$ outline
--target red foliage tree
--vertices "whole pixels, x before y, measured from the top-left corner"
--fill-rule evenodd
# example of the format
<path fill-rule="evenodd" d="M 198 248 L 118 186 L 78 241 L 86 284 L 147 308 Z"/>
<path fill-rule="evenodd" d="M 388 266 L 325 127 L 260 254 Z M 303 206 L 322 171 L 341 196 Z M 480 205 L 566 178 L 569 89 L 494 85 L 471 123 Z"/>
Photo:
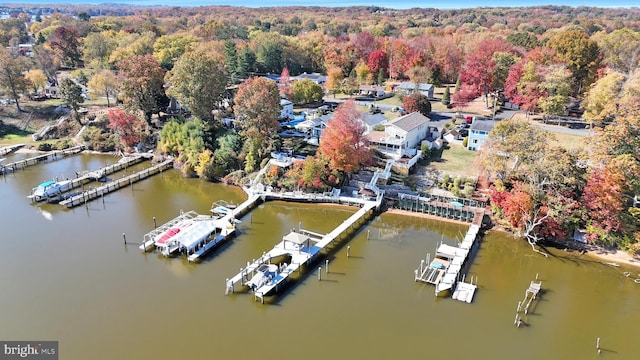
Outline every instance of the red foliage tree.
<path fill-rule="evenodd" d="M 291 85 L 292 82 L 290 78 L 289 71 L 287 67 L 284 67 L 281 74 L 278 84 L 279 91 L 281 95 L 284 95 L 287 99 L 291 99 L 293 93 Z"/>
<path fill-rule="evenodd" d="M 429 116 L 431 111 L 431 104 L 429 101 L 428 97 L 420 93 L 415 93 L 404 97 L 403 102 L 403 108 L 407 113 L 418 112 L 426 116 Z"/>
<path fill-rule="evenodd" d="M 367 62 L 370 54 L 375 50 L 376 44 L 376 40 L 374 36 L 368 32 L 359 32 L 352 41 L 355 48 L 358 59 L 359 60 Z"/>
<path fill-rule="evenodd" d="M 109 109 L 108 114 L 109 122 L 108 127 L 116 133 L 122 144 L 128 147 L 134 147 L 142 140 L 145 127 L 145 123 L 135 116 L 127 113 L 120 109 Z"/>
<path fill-rule="evenodd" d="M 376 50 L 371 53 L 369 57 L 367 65 L 370 69 L 371 73 L 376 74 L 382 69 L 386 74 L 388 67 L 388 58 L 386 52 L 382 50 Z"/>
<path fill-rule="evenodd" d="M 501 40 L 489 38 L 481 41 L 475 51 L 468 53 L 465 57 L 464 64 L 460 73 L 460 79 L 462 84 L 473 88 L 476 93 L 486 94 L 494 90 L 494 81 L 497 67 L 493 59 L 495 52 L 509 52 L 513 51 L 513 46 Z"/>
<path fill-rule="evenodd" d="M 56 55 L 62 64 L 68 67 L 74 68 L 82 64 L 81 56 L 80 43 L 78 31 L 74 28 L 61 26 L 54 30 L 51 36 L 51 39 L 49 45 Z"/>
<path fill-rule="evenodd" d="M 328 159 L 332 168 L 340 171 L 349 172 L 356 171 L 363 162 L 367 159 L 369 152 L 366 146 L 364 135 L 365 128 L 363 124 L 360 120 L 360 115 L 353 100 L 350 100 L 341 104 L 337 109 L 333 117 L 328 123 L 321 136 L 319 150 L 321 155 Z"/>
<path fill-rule="evenodd" d="M 624 177 L 619 169 L 613 169 L 609 167 L 604 167 L 606 168 L 593 170 L 590 175 L 583 193 L 582 199 L 582 203 L 591 221 L 592 230 L 587 238 L 591 241 L 598 240 L 599 237 L 605 237 L 607 233 L 621 231 L 623 223 L 621 217 L 624 210 L 625 200 L 623 194 Z"/>

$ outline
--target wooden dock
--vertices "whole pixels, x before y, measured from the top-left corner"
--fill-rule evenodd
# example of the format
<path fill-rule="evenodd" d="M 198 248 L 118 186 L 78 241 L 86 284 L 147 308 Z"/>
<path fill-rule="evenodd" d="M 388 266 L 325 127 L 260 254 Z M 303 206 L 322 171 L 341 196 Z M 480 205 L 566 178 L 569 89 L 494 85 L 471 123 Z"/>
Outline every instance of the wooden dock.
<path fill-rule="evenodd" d="M 518 328 L 523 324 L 527 324 L 528 320 L 527 316 L 530 310 L 530 307 L 532 303 L 537 297 L 541 291 L 542 281 L 531 281 L 529 286 L 525 292 L 523 300 L 518 302 L 516 315 L 515 316 L 514 323 Z M 538 280 L 538 276 L 536 273 L 536 280 Z"/>
<path fill-rule="evenodd" d="M 15 145 L 6 146 L 1 148 L 0 149 L 0 156 L 6 155 L 12 153 L 25 146 L 25 144 L 17 144 Z"/>
<path fill-rule="evenodd" d="M 84 204 L 92 200 L 112 192 L 131 185 L 139 181 L 162 172 L 172 166 L 173 159 L 171 159 L 163 162 L 112 182 L 109 182 L 104 185 L 84 192 L 61 202 L 60 204 L 69 208 Z"/>
<path fill-rule="evenodd" d="M 85 149 L 84 145 L 80 145 L 68 149 L 52 151 L 45 154 L 40 155 L 30 158 L 21 160 L 4 165 L 1 166 L 3 172 L 14 171 L 20 169 L 24 169 L 30 166 L 36 165 L 42 162 L 49 161 L 54 161 L 68 156 L 77 154 Z"/>
<path fill-rule="evenodd" d="M 290 275 L 300 270 L 301 266 L 307 265 L 317 258 L 323 249 L 334 242 L 339 240 L 343 234 L 347 234 L 349 230 L 355 231 L 362 225 L 357 222 L 362 219 L 366 221 L 374 208 L 379 207 L 380 198 L 376 201 L 368 201 L 355 213 L 329 233 L 325 235 L 318 234 L 308 231 L 302 230 L 288 234 L 281 242 L 275 245 L 273 249 L 265 253 L 251 263 L 247 262 L 247 267 L 241 268 L 240 272 L 225 282 L 226 294 L 235 293 L 235 285 L 239 283 L 244 286 L 256 286 L 251 281 L 264 267 L 272 265 L 270 260 L 287 255 L 290 259 L 290 263 L 279 264 L 270 271 L 272 276 L 269 280 L 254 288 L 254 296 L 264 302 L 264 297 L 277 290 L 288 280 Z"/>
<path fill-rule="evenodd" d="M 483 214 L 478 213 L 461 242 L 456 247 L 441 243 L 436 250 L 436 252 L 432 262 L 428 253 L 426 259 L 422 259 L 418 268 L 414 272 L 414 277 L 415 281 L 425 282 L 435 285 L 435 293 L 437 297 L 446 294 L 451 294 L 454 299 L 470 302 L 475 294 L 476 286 L 472 284 L 468 284 L 459 281 L 460 277 L 465 278 L 464 269 L 468 266 L 467 262 L 475 244 L 480 235 L 480 226 Z"/>
<path fill-rule="evenodd" d="M 78 188 L 90 182 L 98 180 L 106 176 L 125 169 L 134 164 L 141 162 L 146 159 L 144 156 L 134 155 L 135 156 L 126 157 L 115 163 L 94 171 L 88 171 L 69 181 L 69 182 L 65 187 L 65 192 L 68 192 Z M 53 202 L 53 198 L 57 197 L 59 199 L 54 202 L 62 201 L 62 194 L 56 194 L 47 198 L 40 199 L 50 202 Z"/>

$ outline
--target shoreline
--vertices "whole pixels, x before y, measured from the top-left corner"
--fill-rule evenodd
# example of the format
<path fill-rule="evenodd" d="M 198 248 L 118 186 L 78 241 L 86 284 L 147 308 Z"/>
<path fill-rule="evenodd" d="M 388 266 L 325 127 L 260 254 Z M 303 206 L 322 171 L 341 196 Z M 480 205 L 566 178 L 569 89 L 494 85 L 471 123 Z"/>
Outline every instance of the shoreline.
<path fill-rule="evenodd" d="M 635 257 L 621 250 L 609 250 L 593 245 L 585 244 L 570 240 L 556 240 L 551 242 L 556 247 L 561 249 L 563 247 L 567 250 L 583 251 L 585 255 L 605 265 L 617 267 L 621 265 L 628 266 L 640 269 L 640 256 Z M 391 208 L 386 210 L 382 214 L 386 213 L 390 214 L 416 217 L 420 218 L 464 225 L 469 225 L 470 223 L 458 220 L 439 217 L 434 215 L 426 214 Z M 38 150 L 33 147 L 26 146 L 17 150 L 16 153 L 32 154 L 47 153 Z M 97 154 L 114 155 L 117 153 L 111 152 L 102 152 L 83 150 L 82 153 Z M 499 227 L 495 227 L 490 230 L 497 231 L 501 231 L 507 233 L 505 230 Z M 334 204 L 324 204 L 327 205 L 332 205 L 341 207 L 346 205 Z"/>
<path fill-rule="evenodd" d="M 624 251 L 620 250 L 609 250 L 593 245 L 580 243 L 572 240 L 557 240 L 547 243 L 559 249 L 565 248 L 565 250 L 578 251 L 584 251 L 584 255 L 604 265 L 615 267 L 622 266 L 640 269 L 640 257 L 635 257 Z M 421 218 L 465 225 L 469 225 L 470 223 L 453 219 L 443 218 L 428 214 L 412 212 L 404 210 L 394 209 L 388 209 L 385 213 L 417 217 Z M 499 226 L 495 226 L 490 230 L 500 232 L 509 233 Z"/>

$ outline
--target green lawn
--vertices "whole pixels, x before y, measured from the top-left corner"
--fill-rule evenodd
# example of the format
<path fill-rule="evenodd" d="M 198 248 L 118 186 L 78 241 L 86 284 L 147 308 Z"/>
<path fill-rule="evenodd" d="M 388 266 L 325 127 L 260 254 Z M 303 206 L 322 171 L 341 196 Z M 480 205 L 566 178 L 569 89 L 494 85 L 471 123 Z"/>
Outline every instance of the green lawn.
<path fill-rule="evenodd" d="M 453 176 L 471 176 L 476 177 L 480 174 L 480 169 L 474 165 L 474 160 L 477 152 L 468 150 L 460 145 L 456 144 L 449 144 L 442 148 L 441 153 L 437 152 L 433 155 L 429 164 L 428 163 L 428 168 L 434 169 Z"/>

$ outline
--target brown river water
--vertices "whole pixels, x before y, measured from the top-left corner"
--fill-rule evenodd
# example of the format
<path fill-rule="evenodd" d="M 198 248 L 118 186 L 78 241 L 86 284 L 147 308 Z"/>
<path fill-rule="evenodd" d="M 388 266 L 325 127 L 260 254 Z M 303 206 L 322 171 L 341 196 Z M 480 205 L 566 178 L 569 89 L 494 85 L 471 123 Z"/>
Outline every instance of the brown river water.
<path fill-rule="evenodd" d="M 123 232 L 131 243 L 140 243 L 144 234 L 152 229 L 154 215 L 160 225 L 188 209 L 206 215 L 213 201 L 224 199 L 237 204 L 247 198 L 239 188 L 184 178 L 175 170 L 168 171 L 69 211 L 57 205 L 31 203 L 25 196 L 43 180 L 70 177 L 79 170 L 92 170 L 118 159 L 104 155 L 78 155 L 0 176 L 0 340 L 59 340 L 60 359 L 207 359 L 231 358 L 282 359 L 415 359 L 419 358 L 462 359 L 640 359 L 637 337 L 640 321 L 640 284 L 634 283 L 640 269 L 614 268 L 576 254 L 554 249 L 548 259 L 533 253 L 525 243 L 498 232 L 486 233 L 474 258 L 469 274 L 478 277 L 479 287 L 472 304 L 434 296 L 434 286 L 414 282 L 414 271 L 427 252 L 433 252 L 440 241 L 453 245 L 467 226 L 408 216 L 385 214 L 374 218 L 353 237 L 318 262 L 263 305 L 248 292 L 225 295 L 225 278 L 233 277 L 248 262 L 267 251 L 299 223 L 308 230 L 326 234 L 357 210 L 356 208 L 276 202 L 263 203 L 240 220 L 237 237 L 213 251 L 199 264 L 188 263 L 185 258 L 166 258 L 158 253 L 142 253 L 136 244 L 123 244 Z M 537 272 L 542 283 L 543 292 L 520 328 L 514 326 L 515 309 Z M 6 163 L 27 156 L 13 153 Z M 596 338 L 601 337 L 601 354 L 596 351 Z M 317 280 L 318 265 L 323 267 L 322 280 Z M 330 260 L 328 273 L 323 271 L 326 258 Z M 145 162 L 128 171 L 148 167 Z M 349 245 L 351 257 L 345 256 Z"/>

